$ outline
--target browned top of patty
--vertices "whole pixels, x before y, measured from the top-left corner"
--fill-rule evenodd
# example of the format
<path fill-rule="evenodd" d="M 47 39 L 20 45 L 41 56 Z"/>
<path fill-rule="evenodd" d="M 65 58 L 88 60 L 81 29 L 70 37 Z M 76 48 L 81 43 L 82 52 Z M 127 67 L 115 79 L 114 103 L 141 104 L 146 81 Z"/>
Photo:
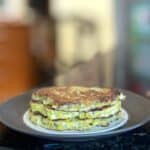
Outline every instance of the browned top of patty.
<path fill-rule="evenodd" d="M 59 86 L 57 87 L 48 87 L 39 89 L 33 93 L 34 96 L 38 96 L 47 97 L 51 98 L 53 100 L 53 104 L 61 105 L 66 104 L 75 104 L 79 103 L 80 104 L 82 103 L 89 104 L 91 103 L 100 101 L 101 102 L 114 101 L 117 95 L 121 93 L 116 89 L 100 88 L 80 87 L 82 86 Z"/>

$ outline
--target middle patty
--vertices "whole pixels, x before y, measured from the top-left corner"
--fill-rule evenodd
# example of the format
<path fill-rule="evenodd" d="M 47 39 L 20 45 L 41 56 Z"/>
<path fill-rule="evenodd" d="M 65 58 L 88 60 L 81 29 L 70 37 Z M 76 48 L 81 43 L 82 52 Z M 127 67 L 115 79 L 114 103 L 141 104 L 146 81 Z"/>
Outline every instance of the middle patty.
<path fill-rule="evenodd" d="M 39 113 L 44 116 L 51 120 L 66 119 L 78 118 L 79 119 L 91 119 L 104 117 L 108 117 L 114 114 L 115 114 L 120 111 L 121 107 L 121 101 L 117 100 L 115 101 L 110 105 L 105 106 L 98 110 L 91 110 L 87 112 L 75 112 L 77 111 L 71 112 L 63 111 L 59 110 L 55 110 L 50 108 L 46 105 L 41 104 L 37 103 L 33 103 L 33 102 L 30 104 L 31 108 L 30 108 L 32 112 L 37 113 Z"/>

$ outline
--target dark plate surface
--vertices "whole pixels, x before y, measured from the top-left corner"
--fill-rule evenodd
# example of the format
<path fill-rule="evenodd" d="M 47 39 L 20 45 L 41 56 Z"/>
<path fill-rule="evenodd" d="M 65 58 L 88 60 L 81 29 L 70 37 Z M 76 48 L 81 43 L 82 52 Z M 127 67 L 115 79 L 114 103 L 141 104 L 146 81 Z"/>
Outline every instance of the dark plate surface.
<path fill-rule="evenodd" d="M 120 90 L 127 96 L 126 101 L 123 101 L 123 108 L 128 111 L 129 118 L 128 122 L 122 127 L 119 128 L 111 131 L 98 134 L 84 135 L 84 134 L 79 136 L 65 135 L 52 135 L 43 133 L 33 130 L 25 125 L 22 118 L 24 113 L 25 113 L 28 108 L 31 95 L 33 91 L 33 90 L 26 93 L 11 99 L 7 102 L 0 106 L 0 121 L 4 124 L 10 128 L 19 132 L 23 133 L 42 138 L 44 138 L 56 141 L 79 141 L 92 140 L 109 137 L 129 131 L 141 126 L 150 121 L 150 100 L 125 90 Z"/>

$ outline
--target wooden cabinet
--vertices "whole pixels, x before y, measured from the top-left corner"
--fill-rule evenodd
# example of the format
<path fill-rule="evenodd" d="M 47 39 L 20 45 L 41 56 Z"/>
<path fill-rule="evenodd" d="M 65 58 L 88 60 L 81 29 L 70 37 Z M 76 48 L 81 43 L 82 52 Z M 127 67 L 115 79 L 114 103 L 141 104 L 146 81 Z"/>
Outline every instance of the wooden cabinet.
<path fill-rule="evenodd" d="M 36 85 L 38 76 L 31 53 L 30 48 L 30 27 L 25 25 L 20 24 L 16 24 L 0 23 L 0 102 L 6 100 L 10 97 L 14 96 L 27 90 L 35 86 Z"/>

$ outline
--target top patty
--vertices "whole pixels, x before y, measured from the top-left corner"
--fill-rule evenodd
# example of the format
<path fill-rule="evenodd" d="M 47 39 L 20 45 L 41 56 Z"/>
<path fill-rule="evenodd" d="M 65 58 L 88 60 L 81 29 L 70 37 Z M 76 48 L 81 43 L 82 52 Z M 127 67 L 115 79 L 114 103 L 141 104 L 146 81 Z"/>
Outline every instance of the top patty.
<path fill-rule="evenodd" d="M 64 86 L 60 86 L 58 87 L 50 87 L 42 88 L 36 91 L 32 94 L 32 100 L 43 100 L 47 99 L 51 100 L 53 105 L 56 105 L 54 104 L 61 106 L 59 105 L 74 104 L 91 104 L 94 102 L 105 102 L 112 101 L 116 100 L 116 98 L 120 93 L 117 89 L 99 88 L 94 88 L 78 86 L 67 86 L 69 87 Z"/>

